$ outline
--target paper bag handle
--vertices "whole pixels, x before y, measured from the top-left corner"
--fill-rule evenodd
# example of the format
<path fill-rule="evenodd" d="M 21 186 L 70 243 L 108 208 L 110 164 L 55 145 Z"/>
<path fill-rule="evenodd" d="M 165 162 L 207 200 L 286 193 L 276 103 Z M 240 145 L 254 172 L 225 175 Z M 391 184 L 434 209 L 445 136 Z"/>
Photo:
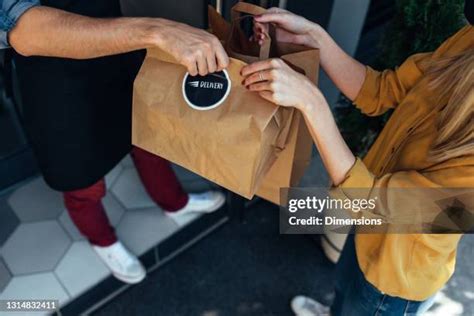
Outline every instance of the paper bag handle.
<path fill-rule="evenodd" d="M 238 2 L 232 7 L 231 12 L 231 16 L 232 20 L 238 19 L 239 18 L 239 14 L 242 13 L 255 16 L 256 15 L 260 15 L 265 13 L 266 11 L 267 10 L 263 8 L 249 3 L 243 2 Z"/>
<path fill-rule="evenodd" d="M 266 9 L 255 5 L 243 2 L 239 2 L 233 6 L 231 10 L 232 30 L 233 30 L 237 22 L 237 21 L 241 19 L 240 14 L 241 13 L 247 14 L 253 16 L 262 14 L 266 12 Z M 260 47 L 260 51 L 259 56 L 260 60 L 268 59 L 270 55 L 271 43 L 271 39 L 268 33 L 263 43 Z M 231 37 L 233 32 L 231 31 Z"/>

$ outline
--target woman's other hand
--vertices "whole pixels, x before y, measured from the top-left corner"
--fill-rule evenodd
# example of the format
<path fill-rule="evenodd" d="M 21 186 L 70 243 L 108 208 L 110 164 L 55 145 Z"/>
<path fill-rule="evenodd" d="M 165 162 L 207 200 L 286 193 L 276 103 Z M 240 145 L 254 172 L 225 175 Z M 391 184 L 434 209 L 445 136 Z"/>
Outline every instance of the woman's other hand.
<path fill-rule="evenodd" d="M 292 69 L 282 59 L 271 59 L 253 63 L 242 68 L 242 74 L 245 78 L 243 84 L 248 90 L 258 92 L 260 96 L 269 101 L 282 106 L 293 107 L 303 111 L 309 106 L 326 102 L 319 90 L 308 78 Z"/>
<path fill-rule="evenodd" d="M 308 79 L 304 76 L 290 68 L 285 62 L 280 59 L 269 59 L 271 60 L 260 61 L 243 67 L 242 74 L 245 78 L 243 83 L 249 90 L 257 92 L 264 98 L 279 105 L 284 106 L 294 107 L 300 110 L 303 116 L 328 172 L 335 185 L 341 183 L 345 178 L 347 173 L 355 162 L 355 158 L 344 141 L 338 129 L 330 109 L 324 97 L 317 87 Z"/>
<path fill-rule="evenodd" d="M 286 10 L 278 8 L 271 8 L 264 14 L 254 17 L 254 39 L 262 44 L 268 31 L 269 23 L 273 24 L 276 28 L 276 41 L 297 44 L 315 48 L 319 47 L 318 37 L 317 35 L 322 28 L 318 25 L 300 16 L 294 14 Z"/>
<path fill-rule="evenodd" d="M 365 79 L 366 69 L 364 65 L 360 63 L 344 52 L 324 29 L 320 26 L 302 17 L 285 10 L 277 8 L 271 8 L 265 13 L 254 18 L 254 31 L 253 40 L 257 41 L 261 46 L 268 35 L 269 25 L 274 25 L 276 30 L 276 41 L 302 45 L 307 47 L 319 49 L 320 63 L 322 67 L 336 85 L 350 100 L 354 100 L 360 90 Z"/>

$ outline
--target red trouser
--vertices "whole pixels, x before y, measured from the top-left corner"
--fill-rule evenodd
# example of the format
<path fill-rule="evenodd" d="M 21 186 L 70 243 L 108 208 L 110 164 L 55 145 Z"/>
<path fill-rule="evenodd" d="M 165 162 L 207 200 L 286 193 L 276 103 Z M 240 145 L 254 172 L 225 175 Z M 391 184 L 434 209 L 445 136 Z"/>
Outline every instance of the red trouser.
<path fill-rule="evenodd" d="M 115 243 L 117 240 L 114 230 L 110 224 L 101 201 L 106 193 L 105 179 L 101 179 L 99 182 L 87 188 L 64 193 L 64 201 L 71 218 L 79 230 L 92 244 L 104 247 Z M 144 185 L 148 193 L 155 202 L 166 211 L 171 212 L 176 211 L 182 208 L 187 204 L 188 196 L 183 190 L 174 173 L 168 161 L 136 147 L 132 148 L 132 157 L 137 170 Z"/>

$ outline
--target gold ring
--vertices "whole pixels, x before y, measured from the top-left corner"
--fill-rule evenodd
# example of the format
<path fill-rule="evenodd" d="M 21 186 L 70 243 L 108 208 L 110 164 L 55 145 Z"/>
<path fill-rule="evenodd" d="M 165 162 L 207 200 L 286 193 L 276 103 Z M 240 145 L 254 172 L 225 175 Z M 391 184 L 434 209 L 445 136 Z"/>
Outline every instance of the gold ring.
<path fill-rule="evenodd" d="M 264 81 L 265 80 L 261 71 L 259 73 L 259 77 L 260 81 Z"/>

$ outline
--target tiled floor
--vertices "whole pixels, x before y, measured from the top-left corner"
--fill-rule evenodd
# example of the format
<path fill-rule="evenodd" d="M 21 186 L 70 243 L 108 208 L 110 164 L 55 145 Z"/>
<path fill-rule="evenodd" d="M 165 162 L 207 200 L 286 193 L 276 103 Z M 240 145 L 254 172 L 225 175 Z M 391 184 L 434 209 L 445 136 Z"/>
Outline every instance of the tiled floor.
<path fill-rule="evenodd" d="M 57 220 L 47 220 L 38 222 L 26 223 L 22 223 L 14 232 L 6 242 L 2 249 L 2 256 L 7 266 L 14 276 L 34 273 L 47 272 L 54 269 L 66 252 L 72 242 Z"/>
<path fill-rule="evenodd" d="M 0 293 L 0 299 L 47 299 L 56 298 L 63 305 L 79 296 L 102 280 L 110 277 L 110 273 L 75 227 L 64 208 L 61 195 L 47 187 L 42 178 L 38 177 L 28 182 L 5 197 L 0 197 Z M 115 228 L 120 239 L 137 255 L 142 255 L 163 240 L 179 230 L 178 226 L 169 218 L 165 216 L 161 210 L 149 197 L 141 184 L 131 159 L 128 155 L 124 160 L 111 171 L 106 177 L 108 192 L 103 202 L 111 223 Z M 201 191 L 214 187 L 215 185 L 182 168 L 174 166 L 178 177 L 188 191 Z"/>

